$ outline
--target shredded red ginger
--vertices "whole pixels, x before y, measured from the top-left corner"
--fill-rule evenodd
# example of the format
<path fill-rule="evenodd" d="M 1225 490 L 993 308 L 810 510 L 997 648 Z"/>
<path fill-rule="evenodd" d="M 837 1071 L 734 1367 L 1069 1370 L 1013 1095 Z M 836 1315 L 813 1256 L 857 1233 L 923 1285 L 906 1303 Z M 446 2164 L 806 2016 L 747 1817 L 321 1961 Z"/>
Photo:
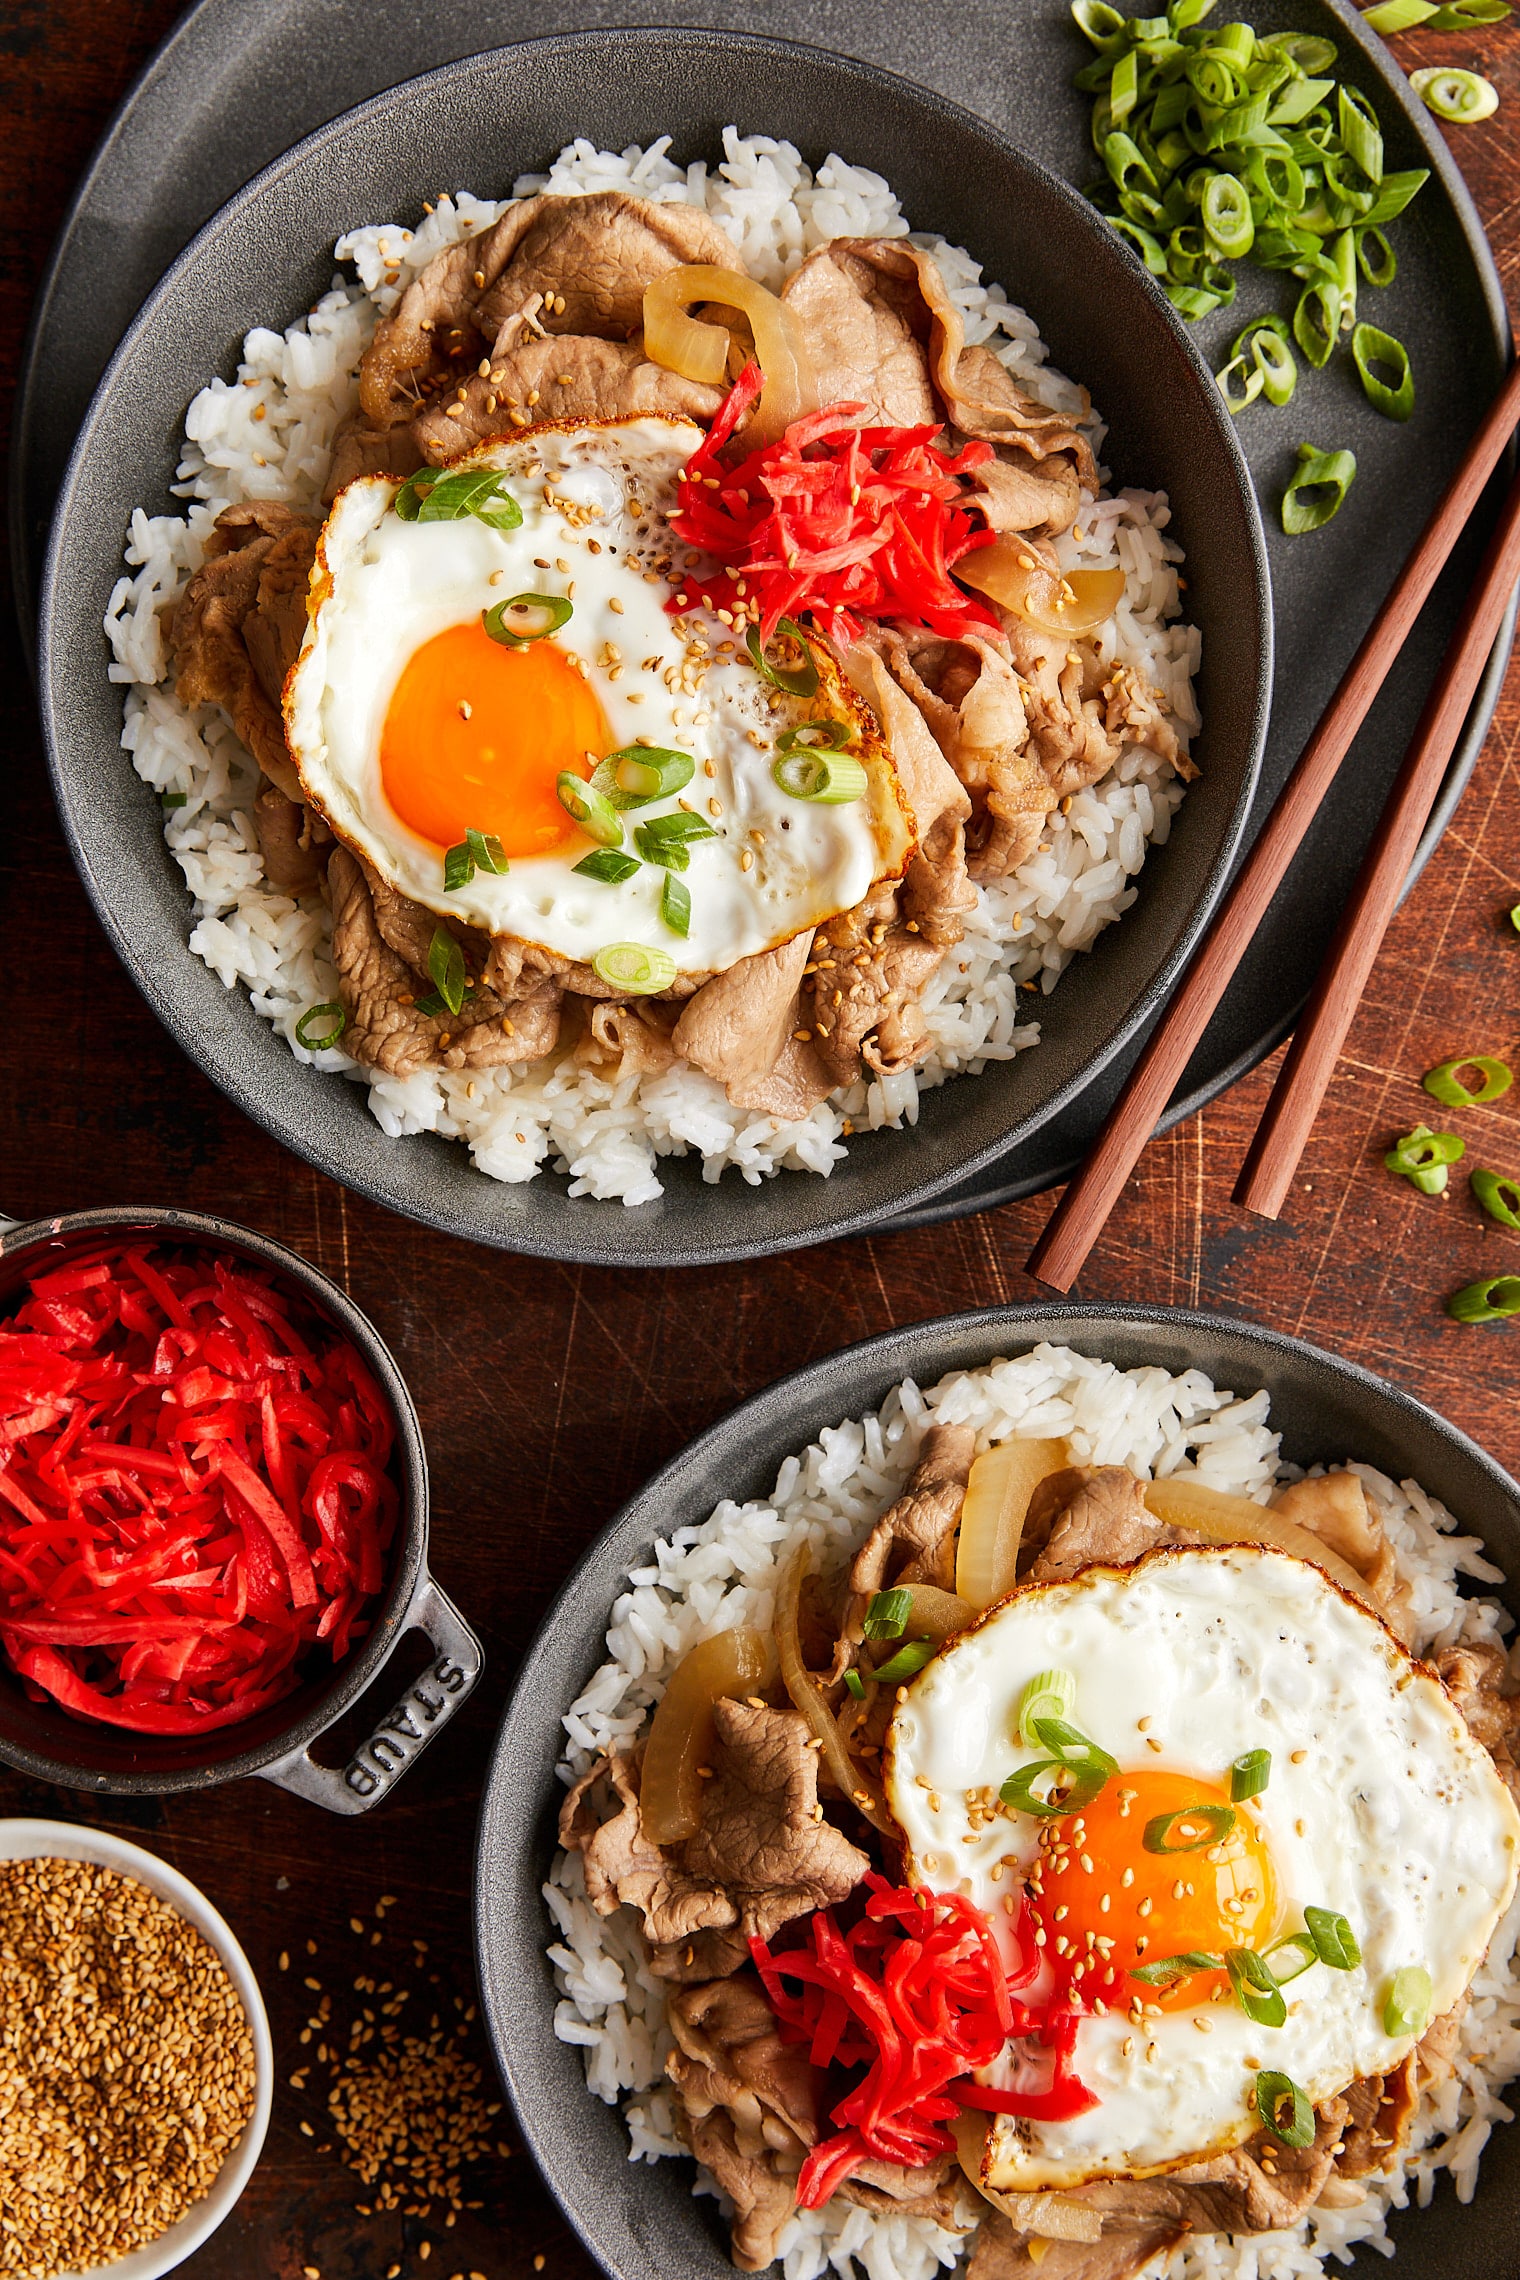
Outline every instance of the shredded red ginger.
<path fill-rule="evenodd" d="M 281 1289 L 239 1261 L 203 1252 L 173 1254 L 140 1248 L 103 1251 L 35 1278 L 21 1307 L 0 1329 L 0 1642 L 30 1691 L 81 1716 L 152 1734 L 194 1734 L 249 1718 L 297 1686 L 303 1658 L 320 1644 L 336 1663 L 367 1628 L 363 1611 L 381 1586 L 398 1500 L 387 1468 L 394 1431 L 379 1389 L 352 1346 L 332 1333 L 303 1334 Z"/>
<path fill-rule="evenodd" d="M 675 614 L 699 600 L 731 621 L 758 619 L 761 640 L 768 643 L 780 618 L 808 612 L 823 631 L 844 644 L 858 637 L 863 619 L 892 619 L 957 639 L 972 631 L 999 632 L 998 621 L 986 604 L 967 595 L 949 576 L 952 564 L 994 537 L 973 514 L 959 476 L 995 458 L 991 444 L 972 440 L 956 454 L 936 448 L 937 427 L 861 427 L 851 424 L 864 405 L 842 403 L 794 422 L 774 442 L 725 467 L 719 455 L 764 384 L 758 363 L 741 372 L 683 474 L 670 526 L 681 539 L 711 556 L 714 567 L 693 570 L 666 605 Z"/>
<path fill-rule="evenodd" d="M 962 1895 L 895 1887 L 871 1873 L 863 1916 L 849 1932 L 841 1932 L 831 1910 L 811 1915 L 809 1947 L 774 1952 L 758 1938 L 749 1942 L 753 1959 L 786 2040 L 809 2043 L 813 2067 L 865 2067 L 865 2074 L 830 2111 L 838 2132 L 819 2141 L 803 2162 L 795 2194 L 799 2207 L 821 2207 L 850 2175 L 872 2159 L 915 2169 L 956 2147 L 947 2125 L 964 2106 L 1059 2122 L 1090 2110 L 1098 2101 L 1073 2074 L 1072 2059 L 1080 2013 L 1063 1987 L 1051 2003 L 1030 2007 L 1013 1996 L 1035 1978 L 1041 1959 L 1027 1902 L 1015 1926 L 1020 1962 L 1007 1970 L 987 1917 Z M 998 2058 L 1011 2038 L 1033 2036 L 1054 2053 L 1050 2084 L 1043 2091 L 1021 2092 L 986 2088 L 969 2077 Z"/>

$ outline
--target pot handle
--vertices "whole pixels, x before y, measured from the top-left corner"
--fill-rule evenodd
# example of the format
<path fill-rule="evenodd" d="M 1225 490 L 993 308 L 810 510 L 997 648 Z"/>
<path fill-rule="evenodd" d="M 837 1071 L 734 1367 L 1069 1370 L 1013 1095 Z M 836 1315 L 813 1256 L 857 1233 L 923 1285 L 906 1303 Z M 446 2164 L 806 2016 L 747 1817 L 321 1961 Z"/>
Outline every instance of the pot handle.
<path fill-rule="evenodd" d="M 348 1816 L 364 1814 L 380 1801 L 442 1727 L 452 1719 L 474 1689 L 483 1668 L 482 1647 L 469 1625 L 431 1576 L 424 1576 L 397 1639 L 413 1628 L 424 1631 L 436 1652 L 434 1662 L 409 1688 L 343 1768 L 321 1767 L 311 1760 L 308 1743 L 262 1769 L 262 1778 L 332 1812 Z"/>

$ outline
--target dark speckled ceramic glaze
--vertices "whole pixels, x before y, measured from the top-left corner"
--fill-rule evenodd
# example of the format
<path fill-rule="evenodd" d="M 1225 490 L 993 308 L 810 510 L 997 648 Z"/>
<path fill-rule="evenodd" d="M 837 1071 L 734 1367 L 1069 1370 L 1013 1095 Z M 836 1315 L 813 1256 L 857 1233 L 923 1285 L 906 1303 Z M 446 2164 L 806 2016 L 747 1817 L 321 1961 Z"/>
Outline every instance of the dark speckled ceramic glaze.
<path fill-rule="evenodd" d="M 692 2198 L 689 2162 L 630 2165 L 621 2117 L 587 2092 L 580 2052 L 553 2037 L 556 1992 L 543 1950 L 553 1933 L 540 1891 L 555 1845 L 562 1715 L 604 1656 L 609 1613 L 629 1569 L 642 1563 L 654 1538 L 703 1521 L 720 1499 L 768 1497 L 781 1461 L 841 1419 L 872 1409 L 907 1375 L 923 1385 L 1049 1340 L 1125 1367 L 1198 1368 L 1242 1396 L 1265 1387 L 1285 1458 L 1303 1465 L 1365 1459 L 1397 1479 L 1415 1477 L 1449 1506 L 1463 1531 L 1477 1534 L 1510 1579 L 1500 1595 L 1520 1613 L 1520 1490 L 1482 1450 L 1416 1400 L 1338 1357 L 1265 1329 L 1181 1310 L 1157 1318 L 1134 1309 L 1096 1306 L 1000 1309 L 917 1325 L 847 1349 L 768 1388 L 693 1441 L 618 1514 L 571 1577 L 529 1651 L 502 1724 L 482 1805 L 476 1868 L 476 1936 L 484 2012 L 500 2069 L 531 2151 L 587 2247 L 615 2280 L 723 2280 L 731 2269 L 715 2201 Z M 1520 2203 L 1520 2130 L 1498 2127 L 1486 2150 L 1476 2199 L 1464 2207 L 1444 2180 L 1431 2207 L 1394 2216 L 1397 2280 L 1515 2280 L 1515 2212 Z M 1389 2271 L 1382 2257 L 1359 2251 L 1353 2269 L 1364 2277 Z"/>
<path fill-rule="evenodd" d="M 59 502 L 41 614 L 41 694 L 58 796 L 79 866 L 114 945 L 175 1037 L 239 1105 L 332 1176 L 424 1222 L 492 1244 L 568 1258 L 669 1265 L 786 1250 L 871 1224 L 929 1197 L 1034 1130 L 1084 1087 L 1157 1005 L 1217 896 L 1247 810 L 1263 737 L 1270 677 L 1270 619 L 1264 548 L 1246 464 L 1203 361 L 1142 269 L 1076 194 L 967 111 L 869 66 L 784 43 L 683 30 L 560 36 L 462 61 L 377 99 L 306 140 L 233 200 L 173 267 L 129 332 L 89 412 Z M 562 1175 L 508 1187 L 475 1172 L 463 1147 L 432 1138 L 387 1139 L 353 1087 L 299 1066 L 237 991 L 229 992 L 185 949 L 189 905 L 162 840 L 157 802 L 117 754 L 120 691 L 105 678 L 100 625 L 133 504 L 166 500 L 185 403 L 205 373 L 231 370 L 242 333 L 255 322 L 287 321 L 327 285 L 334 237 L 360 219 L 413 212 L 438 179 L 501 188 L 579 133 L 614 148 L 670 130 L 676 157 L 718 159 L 727 122 L 790 137 L 815 164 L 836 146 L 890 178 L 914 222 L 966 245 L 1038 320 L 1057 363 L 1089 386 L 1110 421 L 1106 454 L 1119 482 L 1169 490 L 1203 636 L 1201 778 L 1146 872 L 1139 903 L 1044 1003 L 1041 1049 L 926 1095 L 915 1130 L 858 1137 L 830 1179 L 788 1174 L 751 1190 L 732 1175 L 709 1186 L 695 1158 L 667 1160 L 663 1199 L 635 1209 L 570 1198 Z"/>

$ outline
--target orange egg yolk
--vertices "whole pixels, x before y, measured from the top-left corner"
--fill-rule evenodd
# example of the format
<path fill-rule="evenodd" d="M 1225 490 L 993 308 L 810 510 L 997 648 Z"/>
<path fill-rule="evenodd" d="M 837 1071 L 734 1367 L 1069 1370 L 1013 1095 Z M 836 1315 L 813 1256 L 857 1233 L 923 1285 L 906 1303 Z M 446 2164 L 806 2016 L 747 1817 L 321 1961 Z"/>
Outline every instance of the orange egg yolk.
<path fill-rule="evenodd" d="M 478 619 L 448 628 L 419 647 L 406 663 L 393 692 L 381 733 L 380 759 L 383 788 L 396 814 L 413 832 L 443 848 L 457 845 L 471 828 L 498 837 L 508 858 L 549 854 L 580 836 L 578 828 L 556 796 L 556 779 L 562 771 L 586 778 L 612 741 L 596 695 L 568 656 L 546 637 L 514 650 L 492 639 Z"/>
<path fill-rule="evenodd" d="M 1042 1824 L 1040 1857 L 1030 1883 L 1030 1898 L 1046 1937 L 1044 1952 L 1061 1976 L 1076 1973 L 1076 1985 L 1190 1952 L 1221 1954 L 1232 1946 L 1262 1951 L 1276 1932 L 1279 1914 L 1278 1886 L 1267 1844 L 1245 1805 L 1232 1807 L 1227 1790 L 1191 1775 L 1163 1769 L 1139 1769 L 1112 1775 L 1096 1798 L 1079 1812 Z M 1191 2008 L 1230 1994 L 1227 1974 L 1203 1971 L 1165 1987 L 1125 1979 L 1119 2001 L 1138 1995 L 1167 2009 Z M 1234 1816 L 1227 1835 L 1216 1837 L 1220 1821 L 1175 1821 L 1165 1841 L 1173 1850 L 1148 1850 L 1144 1833 L 1159 1817 L 1212 1807 Z"/>

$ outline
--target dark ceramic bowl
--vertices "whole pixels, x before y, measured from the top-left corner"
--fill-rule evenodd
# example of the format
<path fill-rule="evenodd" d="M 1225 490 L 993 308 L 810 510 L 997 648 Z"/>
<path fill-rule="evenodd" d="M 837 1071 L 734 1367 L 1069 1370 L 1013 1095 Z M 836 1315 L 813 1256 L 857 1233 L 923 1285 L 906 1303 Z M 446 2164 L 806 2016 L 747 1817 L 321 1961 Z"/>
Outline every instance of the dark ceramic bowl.
<path fill-rule="evenodd" d="M 1079 196 L 970 114 L 903 80 L 801 45 L 688 30 L 631 30 L 558 36 L 455 63 L 366 104 L 312 135 L 231 201 L 172 267 L 124 339 L 88 414 L 59 500 L 40 617 L 41 702 L 58 800 L 81 873 L 116 950 L 182 1046 L 247 1113 L 331 1176 L 416 1219 L 489 1244 L 572 1259 L 669 1265 L 768 1254 L 869 1225 L 957 1181 L 1068 1103 L 1159 1004 L 1221 890 L 1246 812 L 1264 735 L 1271 667 L 1270 609 L 1262 534 L 1248 472 L 1210 373 L 1145 271 Z M 133 506 L 166 509 L 186 402 L 209 374 L 229 374 L 250 325 L 289 322 L 328 285 L 335 237 L 358 222 L 411 214 L 441 178 L 494 192 L 580 134 L 614 149 L 670 130 L 677 159 L 717 158 L 727 122 L 791 138 L 815 164 L 833 147 L 890 178 L 914 223 L 965 245 L 1038 321 L 1058 365 L 1084 380 L 1110 423 L 1106 455 L 1118 483 L 1168 489 L 1189 563 L 1189 605 L 1203 631 L 1201 770 L 1166 844 L 1147 863 L 1137 904 L 1041 1005 L 1046 1040 L 1037 1050 L 926 1095 L 914 1130 L 859 1136 L 829 1180 L 791 1173 L 750 1189 L 736 1176 L 706 1185 L 697 1158 L 664 1160 L 664 1198 L 636 1209 L 570 1198 L 560 1175 L 508 1187 L 475 1172 L 463 1147 L 431 1137 L 385 1138 L 357 1089 L 299 1065 L 238 991 L 229 991 L 185 949 L 188 906 L 152 794 L 118 752 L 121 691 L 107 680 L 100 628 Z"/>
<path fill-rule="evenodd" d="M 0 1656 L 0 1762 L 60 1787 L 102 1794 L 153 1795 L 203 1789 L 256 1774 L 333 1811 L 351 1816 L 369 1810 L 464 1703 L 483 1667 L 479 1641 L 428 1572 L 428 1472 L 421 1431 L 406 1382 L 372 1324 L 336 1284 L 287 1246 L 219 1218 L 184 1212 L 113 1208 L 23 1224 L 0 1220 L 0 1320 L 18 1300 L 28 1280 L 109 1239 L 138 1237 L 232 1253 L 268 1271 L 355 1347 L 376 1379 L 393 1419 L 400 1513 L 382 1600 L 367 1634 L 338 1665 L 316 1668 L 290 1695 L 247 1721 L 198 1737 L 144 1736 L 74 1717 L 51 1703 L 32 1701 Z M 338 1769 L 315 1763 L 310 1750 L 378 1678 L 403 1637 L 413 1629 L 427 1634 L 435 1660 Z"/>
<path fill-rule="evenodd" d="M 692 1442 L 622 1509 L 571 1576 L 528 1653 L 502 1724 L 483 1798 L 476 1862 L 476 1944 L 484 2013 L 499 2068 L 529 2146 L 555 2195 L 591 2253 L 616 2280 L 721 2280 L 732 2272 L 716 2201 L 692 2198 L 689 2162 L 630 2165 L 622 2117 L 587 2091 L 580 2051 L 554 2039 L 555 1990 L 544 1950 L 553 1933 L 540 1891 L 553 1851 L 561 1790 L 552 1772 L 565 1740 L 560 1718 L 604 1657 L 609 1612 L 630 1568 L 643 1564 L 653 1540 L 704 1520 L 719 1500 L 768 1497 L 782 1460 L 842 1418 L 872 1409 L 907 1375 L 923 1385 L 1049 1340 L 1126 1367 L 1197 1368 L 1242 1395 L 1265 1387 L 1285 1458 L 1303 1465 L 1362 1457 L 1397 1478 L 1414 1477 L 1440 1496 L 1506 1572 L 1505 1604 L 1520 1613 L 1520 1489 L 1480 1448 L 1415 1399 L 1338 1357 L 1266 1329 L 1182 1310 L 1156 1318 L 1135 1308 L 1073 1305 L 989 1310 L 900 1329 L 840 1352 L 767 1388 Z M 1462 2207 L 1444 2179 L 1430 2208 L 1393 2217 L 1399 2280 L 1514 2280 L 1520 2202 L 1520 2131 L 1497 2129 L 1487 2148 L 1475 2203 Z M 1382 2258 L 1358 2251 L 1354 2266 L 1364 2274 L 1387 2272 Z"/>

